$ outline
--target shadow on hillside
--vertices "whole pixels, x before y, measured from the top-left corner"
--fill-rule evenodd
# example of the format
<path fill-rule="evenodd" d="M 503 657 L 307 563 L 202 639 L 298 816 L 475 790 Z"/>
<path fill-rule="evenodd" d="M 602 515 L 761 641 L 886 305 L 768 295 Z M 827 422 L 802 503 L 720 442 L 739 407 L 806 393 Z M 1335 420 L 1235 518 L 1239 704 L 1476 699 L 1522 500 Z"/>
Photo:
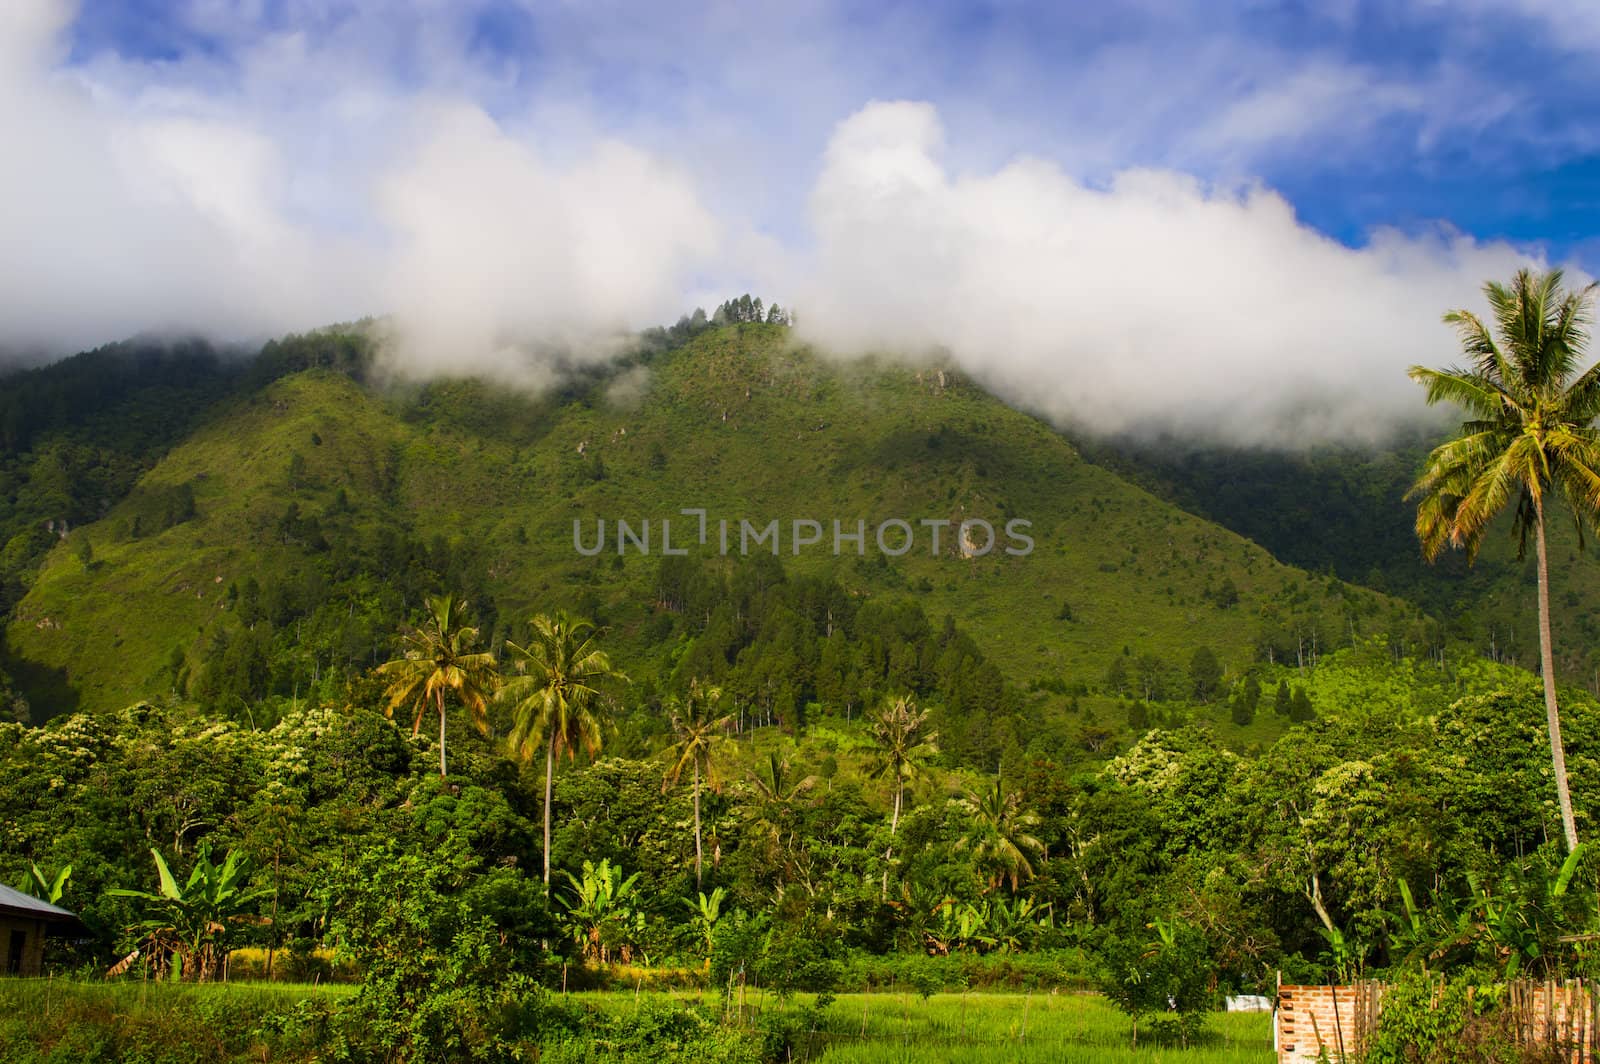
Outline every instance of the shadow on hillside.
<path fill-rule="evenodd" d="M 25 658 L 7 656 L 0 659 L 0 667 L 11 676 L 15 688 L 29 703 L 32 724 L 39 725 L 55 717 L 76 712 L 80 707 L 80 694 L 70 683 L 65 668 L 48 666 Z"/>

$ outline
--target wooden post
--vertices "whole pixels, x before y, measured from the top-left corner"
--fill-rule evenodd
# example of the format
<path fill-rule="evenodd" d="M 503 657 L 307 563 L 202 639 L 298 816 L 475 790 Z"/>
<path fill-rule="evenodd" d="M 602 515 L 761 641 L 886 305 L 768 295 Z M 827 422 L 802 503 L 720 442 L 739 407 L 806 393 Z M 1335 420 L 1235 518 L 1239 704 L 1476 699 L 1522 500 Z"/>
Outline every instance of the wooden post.
<path fill-rule="evenodd" d="M 1345 1064 L 1347 1058 L 1342 1031 L 1342 1024 L 1339 1013 L 1339 1006 L 1336 983 L 1330 980 L 1329 987 L 1331 995 L 1336 1038 L 1339 1054 L 1340 1064 Z"/>

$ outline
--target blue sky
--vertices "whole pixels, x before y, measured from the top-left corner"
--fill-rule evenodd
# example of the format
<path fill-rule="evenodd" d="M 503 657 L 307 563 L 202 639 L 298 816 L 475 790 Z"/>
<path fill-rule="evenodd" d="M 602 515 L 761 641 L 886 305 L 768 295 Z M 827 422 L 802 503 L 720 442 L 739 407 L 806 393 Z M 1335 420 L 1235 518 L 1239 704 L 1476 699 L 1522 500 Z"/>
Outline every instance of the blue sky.
<path fill-rule="evenodd" d="M 1230 416 L 1229 434 L 1248 439 L 1373 435 L 1416 413 L 1405 365 L 1452 356 L 1442 310 L 1475 303 L 1481 282 L 1523 265 L 1565 264 L 1581 284 L 1600 269 L 1600 5 L 1546 0 L 1324 0 L 1138 0 L 1125 4 L 553 3 L 344 0 L 10 0 L 0 7 L 0 138 L 26 148 L 0 159 L 0 276 L 20 309 L 0 324 L 0 352 L 43 358 L 143 330 L 182 329 L 246 340 L 368 314 L 394 316 L 396 371 L 483 373 L 538 387 L 541 351 L 606 357 L 611 336 L 749 288 L 800 308 L 808 337 L 842 351 L 942 352 L 998 390 L 1064 421 L 1088 409 L 1104 428 Z M 1218 381 L 1250 382 L 1248 409 Z"/>
<path fill-rule="evenodd" d="M 440 85 L 467 91 L 492 114 L 511 117 L 556 101 L 578 108 L 597 130 L 695 149 L 709 122 L 723 122 L 782 163 L 777 192 L 802 194 L 832 125 L 869 99 L 914 99 L 935 102 L 972 166 L 1020 154 L 1042 154 L 1091 181 L 1128 166 L 1173 166 L 1207 178 L 1255 177 L 1283 193 L 1307 222 L 1347 243 L 1359 242 L 1374 225 L 1414 227 L 1442 220 L 1476 236 L 1536 243 L 1593 268 L 1600 215 L 1600 17 L 1553 3 L 1136 3 L 1117 6 L 1036 4 L 781 5 L 544 4 L 173 3 L 150 0 L 86 0 L 71 23 L 69 64 L 91 65 L 111 54 L 147 66 L 154 81 L 192 64 L 225 83 L 241 53 L 275 35 L 299 34 L 338 45 L 330 59 L 366 45 L 363 60 L 396 93 Z M 1214 127 L 1234 110 L 1276 97 L 1290 113 L 1238 118 L 1225 135 Z M 793 202 L 761 202 L 758 222 L 782 233 Z M 476 65 L 480 80 L 464 79 L 460 65 Z M 450 41 L 443 62 L 429 41 Z"/>

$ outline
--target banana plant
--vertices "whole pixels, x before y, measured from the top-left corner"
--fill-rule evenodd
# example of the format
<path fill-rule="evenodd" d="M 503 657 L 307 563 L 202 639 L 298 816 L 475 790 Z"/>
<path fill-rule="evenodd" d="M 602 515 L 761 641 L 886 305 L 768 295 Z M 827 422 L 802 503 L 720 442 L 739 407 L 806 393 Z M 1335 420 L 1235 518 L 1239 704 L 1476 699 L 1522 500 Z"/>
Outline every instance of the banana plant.
<path fill-rule="evenodd" d="M 983 953 L 996 945 L 996 940 L 990 933 L 990 916 L 986 906 L 982 907 L 969 903 L 949 906 L 940 912 L 940 937 L 957 949 Z"/>
<path fill-rule="evenodd" d="M 146 917 L 128 929 L 139 933 L 140 945 L 112 970 L 118 975 L 142 955 L 171 980 L 209 981 L 217 977 L 226 954 L 229 926 L 246 920 L 246 907 L 271 891 L 267 888 L 252 889 L 248 886 L 250 859 L 237 851 L 230 852 L 220 866 L 211 860 L 208 848 L 201 848 L 187 881 L 181 887 L 158 850 L 151 848 L 159 883 L 159 893 L 123 888 L 110 889 L 108 895 L 141 901 Z"/>
<path fill-rule="evenodd" d="M 726 895 L 726 889 L 718 886 L 708 895 L 700 891 L 696 899 L 680 899 L 681 903 L 690 910 L 692 924 L 703 941 L 705 955 L 708 965 L 713 950 L 715 927 L 721 915 L 721 907 Z"/>
<path fill-rule="evenodd" d="M 1587 858 L 1590 848 L 1580 845 L 1557 866 L 1538 858 L 1510 866 L 1495 885 L 1486 884 L 1476 873 L 1467 875 L 1467 894 L 1458 898 L 1437 892 L 1430 910 L 1417 906 L 1407 883 L 1399 882 L 1403 913 L 1392 917 L 1400 929 L 1391 938 L 1408 959 L 1420 959 L 1423 965 L 1465 952 L 1496 964 L 1508 980 L 1531 968 L 1547 972 L 1558 963 L 1563 947 L 1594 939 L 1600 919 L 1592 889 L 1574 889 L 1579 869 Z"/>
<path fill-rule="evenodd" d="M 60 905 L 67 884 L 73 872 L 73 866 L 69 864 L 58 870 L 54 876 L 48 876 L 35 864 L 30 862 L 29 873 L 18 882 L 16 889 L 32 894 L 53 905 Z"/>
<path fill-rule="evenodd" d="M 984 902 L 989 934 L 1000 952 L 1019 952 L 1029 948 L 1035 944 L 1043 932 L 1053 925 L 1052 908 L 1049 903 L 1041 904 L 1029 897 L 1010 900 L 1000 897 Z"/>
<path fill-rule="evenodd" d="M 1540 860 L 1514 865 L 1500 885 L 1498 896 L 1479 886 L 1475 892 L 1480 926 L 1509 980 L 1527 967 L 1548 968 L 1564 940 L 1595 931 L 1594 899 L 1591 892 L 1570 890 L 1578 869 L 1586 855 L 1586 848 L 1579 844 L 1556 869 Z"/>
<path fill-rule="evenodd" d="M 1328 945 L 1328 954 L 1341 982 L 1349 982 L 1361 971 L 1366 953 L 1338 927 L 1318 927 L 1317 931 Z"/>
<path fill-rule="evenodd" d="M 622 869 L 604 859 L 597 865 L 587 859 L 582 863 L 582 878 L 563 872 L 570 884 L 569 895 L 561 900 L 566 913 L 564 921 L 574 942 L 580 949 L 585 959 L 595 959 L 603 964 L 609 961 L 612 948 L 616 946 L 624 961 L 630 958 L 633 937 L 643 930 L 644 913 L 634 905 L 639 872 L 624 878 Z"/>
<path fill-rule="evenodd" d="M 1418 961 L 1423 972 L 1428 971 L 1429 951 L 1432 945 L 1428 922 L 1417 906 L 1412 892 L 1406 880 L 1402 877 L 1397 882 L 1403 908 L 1399 914 L 1391 913 L 1390 918 L 1398 927 L 1390 936 L 1391 949 L 1407 961 Z"/>

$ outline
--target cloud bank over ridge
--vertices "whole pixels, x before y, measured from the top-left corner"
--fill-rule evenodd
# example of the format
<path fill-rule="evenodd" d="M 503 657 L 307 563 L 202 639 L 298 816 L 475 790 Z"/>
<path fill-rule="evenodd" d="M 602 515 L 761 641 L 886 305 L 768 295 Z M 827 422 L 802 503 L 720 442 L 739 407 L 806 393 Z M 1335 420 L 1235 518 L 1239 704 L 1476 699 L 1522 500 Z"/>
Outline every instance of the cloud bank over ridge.
<path fill-rule="evenodd" d="M 1377 438 L 1416 414 L 1419 397 L 1403 371 L 1412 362 L 1450 362 L 1457 348 L 1439 320 L 1442 310 L 1476 300 L 1483 279 L 1504 277 L 1531 258 L 1504 243 L 1482 244 L 1444 229 L 1414 237 L 1385 230 L 1353 249 L 1306 227 L 1281 197 L 1260 186 L 1209 187 L 1187 175 L 1165 170 L 1130 170 L 1091 188 L 1044 160 L 1022 158 L 992 172 L 958 177 L 941 160 L 943 141 L 937 113 L 924 103 L 879 103 L 840 124 L 810 203 L 819 248 L 799 298 L 804 332 L 828 349 L 843 353 L 891 350 L 944 354 L 1001 395 L 1056 420 L 1107 432 L 1188 431 L 1243 442 Z"/>
<path fill-rule="evenodd" d="M 1197 144 L 1182 140 L 1175 159 L 1118 166 L 1104 136 L 997 153 L 963 106 L 925 101 L 862 102 L 847 77 L 795 125 L 817 133 L 748 143 L 739 115 L 709 116 L 690 98 L 676 118 L 607 120 L 617 101 L 552 90 L 528 102 L 447 23 L 405 46 L 426 60 L 427 78 L 407 79 L 365 58 L 379 11 L 234 41 L 226 59 L 147 60 L 106 52 L 68 57 L 73 8 L 53 0 L 17 0 L 0 8 L 0 140 L 26 149 L 0 154 L 0 352 L 37 361 L 146 330 L 193 330 L 224 339 L 252 339 L 365 315 L 393 315 L 392 369 L 405 375 L 476 374 L 531 387 L 549 380 L 550 356 L 604 359 L 624 333 L 747 288 L 800 309 L 801 336 L 843 356 L 874 351 L 948 359 L 1003 396 L 1059 422 L 1106 432 L 1184 430 L 1251 444 L 1376 438 L 1418 413 L 1407 364 L 1451 361 L 1456 350 L 1439 312 L 1476 301 L 1479 284 L 1543 257 L 1541 249 L 1478 241 L 1441 225 L 1375 230 L 1351 247 L 1304 222 L 1283 195 L 1248 175 L 1250 151 L 1301 142 L 1327 115 L 1296 127 L 1263 84 L 1245 84 L 1205 129 L 1228 161 L 1221 175 L 1186 166 Z M 1426 96 L 1324 61 L 1283 83 L 1341 114 L 1373 101 L 1362 130 L 1386 113 L 1421 113 Z M 821 45 L 773 59 L 798 82 L 827 69 Z M 747 90 L 752 70 L 735 66 L 724 77 Z"/>

